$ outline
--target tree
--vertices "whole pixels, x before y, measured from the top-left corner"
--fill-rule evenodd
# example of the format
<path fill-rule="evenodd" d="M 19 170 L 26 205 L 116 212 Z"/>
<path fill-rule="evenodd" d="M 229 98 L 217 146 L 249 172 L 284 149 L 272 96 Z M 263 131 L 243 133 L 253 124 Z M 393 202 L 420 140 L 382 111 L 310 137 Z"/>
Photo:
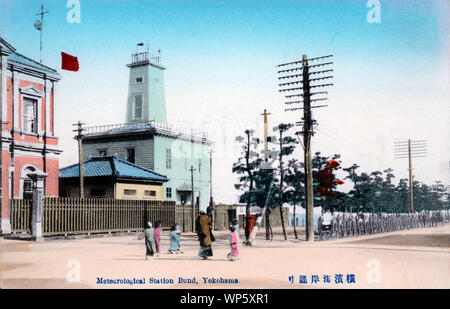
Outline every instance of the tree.
<path fill-rule="evenodd" d="M 250 207 L 254 199 L 252 195 L 254 184 L 254 174 L 256 170 L 260 167 L 262 160 L 259 156 L 257 152 L 251 150 L 251 145 L 256 149 L 259 143 L 259 139 L 252 137 L 254 130 L 245 130 L 246 138 L 239 136 L 235 140 L 242 144 L 242 150 L 241 155 L 243 156 L 239 158 L 237 162 L 233 164 L 232 172 L 242 176 L 239 177 L 239 183 L 235 184 L 235 188 L 242 191 L 248 190 L 240 197 L 240 202 L 246 202 L 246 215 L 248 216 L 250 213 Z"/>
<path fill-rule="evenodd" d="M 409 212 L 409 204 L 408 199 L 409 201 L 409 196 L 408 179 L 400 179 L 399 184 L 395 187 L 394 191 L 395 193 L 395 197 L 392 209 L 393 212 Z M 389 212 L 389 207 L 388 210 Z"/>
<path fill-rule="evenodd" d="M 262 208 L 265 206 L 268 197 L 270 186 L 274 179 L 273 170 L 267 169 L 259 169 L 255 171 L 254 176 L 255 186 L 253 192 L 253 197 L 252 202 Z M 265 214 L 266 226 L 266 239 L 268 240 L 273 238 L 272 230 L 270 224 L 270 217 L 271 209 L 278 205 L 280 197 L 279 191 L 279 187 L 275 186 L 274 190 L 275 190 L 270 200 Z"/>
<path fill-rule="evenodd" d="M 286 189 L 283 195 L 285 200 L 292 205 L 294 205 L 294 235 L 297 240 L 298 236 L 296 230 L 296 205 L 300 204 L 304 209 L 305 207 L 304 202 L 305 198 L 304 175 L 304 164 L 300 162 L 296 159 L 292 159 L 288 161 L 288 168 L 285 177 Z"/>
<path fill-rule="evenodd" d="M 295 144 L 299 142 L 290 136 L 283 136 L 284 133 L 294 126 L 293 124 L 286 124 L 282 123 L 273 129 L 279 132 L 279 173 L 280 177 L 279 182 L 279 204 L 280 216 L 284 238 L 286 241 L 287 239 L 283 215 L 283 205 L 286 200 L 284 197 L 284 193 L 285 189 L 284 186 L 284 182 L 285 170 L 283 166 L 283 157 L 288 156 L 292 154 L 295 148 Z"/>
<path fill-rule="evenodd" d="M 345 195 L 336 191 L 338 183 L 339 185 L 342 181 L 338 181 L 335 176 L 335 172 L 340 169 L 340 161 L 336 161 L 340 158 L 340 154 L 335 154 L 331 157 L 321 156 L 321 152 L 316 152 L 312 160 L 313 176 L 313 184 L 314 192 L 316 192 L 314 207 L 318 207 L 334 209 L 338 208 L 340 204 L 340 201 L 343 197 Z"/>

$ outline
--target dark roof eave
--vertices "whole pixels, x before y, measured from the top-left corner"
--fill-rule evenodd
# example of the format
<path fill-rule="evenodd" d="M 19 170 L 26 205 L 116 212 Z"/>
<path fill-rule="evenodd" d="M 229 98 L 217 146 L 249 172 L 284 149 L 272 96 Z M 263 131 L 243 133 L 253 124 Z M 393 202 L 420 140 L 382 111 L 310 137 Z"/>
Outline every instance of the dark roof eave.
<path fill-rule="evenodd" d="M 130 136 L 135 136 L 136 134 L 143 135 L 153 135 L 155 132 L 155 128 L 150 128 L 152 129 L 145 129 L 132 131 L 112 132 L 92 133 L 83 135 L 83 140 L 87 140 L 102 139 L 110 137 Z"/>
<path fill-rule="evenodd" d="M 188 135 L 182 135 L 172 134 L 164 132 L 159 131 L 153 128 L 149 129 L 141 130 L 134 130 L 118 132 L 109 132 L 86 134 L 83 136 L 83 140 L 89 140 L 104 139 L 113 137 L 114 138 L 124 136 L 136 136 L 136 134 L 145 135 L 145 134 L 152 135 L 162 136 L 176 139 L 180 139 L 186 141 L 194 142 L 198 143 L 210 145 L 214 143 L 206 138 L 193 137 Z"/>
<path fill-rule="evenodd" d="M 116 179 L 119 180 L 140 180 L 144 181 L 159 182 L 164 183 L 162 182 L 167 182 L 170 180 L 167 178 L 163 180 L 159 179 L 152 179 L 140 177 L 124 176 L 116 176 Z"/>
<path fill-rule="evenodd" d="M 16 71 L 23 71 L 23 72 L 39 78 L 44 78 L 44 75 L 48 80 L 57 81 L 61 80 L 61 75 L 60 77 L 59 73 L 46 72 L 15 61 L 9 60 L 8 61 L 8 65 L 13 66 L 14 66 Z M 17 70 L 17 68 L 18 67 L 21 69 Z"/>

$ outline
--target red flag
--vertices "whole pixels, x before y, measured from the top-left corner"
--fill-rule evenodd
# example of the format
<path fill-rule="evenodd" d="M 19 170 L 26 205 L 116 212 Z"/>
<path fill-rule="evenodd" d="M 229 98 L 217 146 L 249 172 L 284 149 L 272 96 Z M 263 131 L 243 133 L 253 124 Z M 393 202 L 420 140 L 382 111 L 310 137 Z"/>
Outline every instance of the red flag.
<path fill-rule="evenodd" d="M 62 68 L 63 70 L 74 71 L 78 71 L 79 69 L 79 67 L 78 58 L 70 55 L 66 53 L 62 52 L 61 51 L 62 61 Z"/>

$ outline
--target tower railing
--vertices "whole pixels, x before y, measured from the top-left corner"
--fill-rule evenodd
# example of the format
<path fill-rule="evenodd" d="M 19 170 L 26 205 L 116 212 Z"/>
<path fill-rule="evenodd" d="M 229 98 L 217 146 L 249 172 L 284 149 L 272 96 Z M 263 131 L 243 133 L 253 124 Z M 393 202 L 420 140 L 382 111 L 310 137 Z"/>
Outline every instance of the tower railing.
<path fill-rule="evenodd" d="M 203 138 L 207 139 L 208 135 L 206 132 L 193 129 L 160 122 L 152 121 L 147 122 L 127 123 L 105 125 L 97 126 L 86 127 L 83 132 L 85 136 L 93 135 L 114 134 L 118 134 L 124 132 L 134 131 L 155 129 L 157 133 L 169 134 L 173 136 L 176 135 L 183 135 L 189 137 Z"/>
<path fill-rule="evenodd" d="M 148 52 L 144 52 L 136 53 L 132 54 L 132 64 L 143 63 L 151 61 L 159 63 L 160 61 L 160 56 L 156 56 L 152 54 L 147 51 Z"/>

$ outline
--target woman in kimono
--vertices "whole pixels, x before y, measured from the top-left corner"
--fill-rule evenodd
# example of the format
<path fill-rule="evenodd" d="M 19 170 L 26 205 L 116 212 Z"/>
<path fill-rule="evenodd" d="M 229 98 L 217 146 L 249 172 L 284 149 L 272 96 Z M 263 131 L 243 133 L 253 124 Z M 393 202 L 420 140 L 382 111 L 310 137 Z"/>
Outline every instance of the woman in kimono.
<path fill-rule="evenodd" d="M 227 255 L 231 262 L 232 261 L 239 256 L 239 239 L 235 226 L 231 226 L 230 229 L 231 234 L 230 237 L 230 242 L 231 252 Z"/>
<path fill-rule="evenodd" d="M 179 253 L 179 247 L 180 237 L 178 233 L 177 232 L 177 226 L 175 225 L 173 226 L 172 226 L 170 234 L 170 247 L 168 251 L 171 254 L 175 253 Z"/>
<path fill-rule="evenodd" d="M 154 233 L 155 243 L 156 249 L 156 253 L 160 254 L 160 226 L 161 222 L 160 221 L 156 221 L 158 222 L 155 222 Z"/>
<path fill-rule="evenodd" d="M 146 251 L 146 258 L 147 260 L 149 255 L 152 256 L 154 255 L 156 249 L 155 244 L 154 232 L 152 227 L 152 223 L 148 221 L 147 225 L 147 229 L 144 230 L 145 237 Z"/>
<path fill-rule="evenodd" d="M 199 217 L 197 218 L 196 225 L 197 233 L 201 248 L 200 249 L 198 255 L 204 259 L 206 259 L 210 256 L 213 256 L 212 249 L 211 229 L 209 216 L 203 211 L 201 211 Z"/>

